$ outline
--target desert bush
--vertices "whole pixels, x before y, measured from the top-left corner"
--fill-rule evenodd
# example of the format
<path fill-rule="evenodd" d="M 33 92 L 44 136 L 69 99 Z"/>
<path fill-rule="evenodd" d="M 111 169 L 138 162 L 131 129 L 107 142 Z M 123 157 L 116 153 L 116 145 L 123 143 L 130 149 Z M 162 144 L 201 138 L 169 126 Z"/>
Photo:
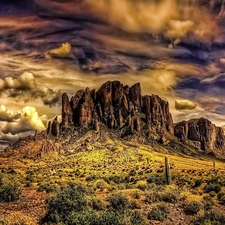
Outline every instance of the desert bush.
<path fill-rule="evenodd" d="M 10 202 L 14 201 L 18 199 L 21 193 L 21 190 L 19 182 L 11 180 L 5 179 L 3 179 L 2 184 L 0 187 L 0 201 L 6 202 Z"/>
<path fill-rule="evenodd" d="M 123 212 L 129 205 L 129 201 L 127 197 L 121 193 L 116 193 L 112 195 L 111 195 L 109 199 L 110 206 L 115 210 Z"/>
<path fill-rule="evenodd" d="M 177 192 L 175 191 L 177 190 L 168 190 L 170 191 L 163 192 L 161 196 L 161 199 L 166 202 L 174 203 L 178 201 L 179 197 L 179 193 Z"/>
<path fill-rule="evenodd" d="M 221 185 L 216 183 L 209 183 L 211 184 L 207 184 L 204 189 L 206 193 L 212 192 L 213 191 L 217 193 L 220 192 L 221 188 Z"/>
<path fill-rule="evenodd" d="M 210 177 L 209 177 L 207 181 L 207 183 L 218 184 L 222 186 L 225 186 L 225 177 L 223 176 L 218 175 L 214 175 Z"/>
<path fill-rule="evenodd" d="M 72 212 L 67 219 L 67 220 L 66 224 L 87 225 L 124 225 L 122 215 L 117 212 L 109 211 L 104 211 L 99 214 L 98 214 L 95 212 L 90 210 L 86 210 L 78 213 L 76 212 Z"/>
<path fill-rule="evenodd" d="M 213 200 L 211 196 L 206 196 L 204 197 L 203 198 L 204 210 L 208 211 L 208 210 L 212 209 L 212 208 L 215 203 L 214 204 Z"/>
<path fill-rule="evenodd" d="M 221 214 L 217 214 L 213 212 L 206 212 L 205 214 L 198 217 L 193 220 L 192 223 L 194 225 L 224 225 L 225 223 L 225 216 Z"/>
<path fill-rule="evenodd" d="M 190 215 L 194 215 L 198 213 L 201 209 L 202 208 L 202 204 L 200 202 L 196 201 L 193 201 L 189 203 L 185 206 L 184 211 L 186 214 Z"/>
<path fill-rule="evenodd" d="M 97 217 L 97 219 L 96 223 L 95 223 L 89 225 L 124 225 L 125 223 L 124 224 L 124 219 L 123 215 L 118 212 L 112 211 L 108 211 L 110 210 L 103 212 Z"/>
<path fill-rule="evenodd" d="M 223 196 L 225 196 L 225 192 L 219 192 L 217 195 L 217 199 L 220 201 Z"/>
<path fill-rule="evenodd" d="M 159 174 L 151 174 L 147 179 L 147 181 L 149 184 L 154 183 L 157 185 L 165 185 L 166 184 L 166 180 L 164 176 L 160 176 Z"/>
<path fill-rule="evenodd" d="M 65 220 L 71 212 L 76 212 L 78 213 L 86 210 L 87 205 L 87 201 L 85 193 L 86 193 L 85 189 L 81 186 L 76 184 L 72 184 L 66 188 L 62 190 L 55 196 L 51 198 L 48 204 L 48 211 L 46 216 L 43 221 L 46 221 L 54 223 L 66 222 Z"/>
<path fill-rule="evenodd" d="M 107 188 L 109 187 L 109 185 L 106 181 L 102 179 L 103 180 L 97 180 L 95 184 L 96 188 L 102 190 L 102 191 Z"/>
<path fill-rule="evenodd" d="M 106 207 L 105 203 L 100 199 L 96 197 L 93 197 L 91 201 L 91 206 L 93 210 L 104 210 Z"/>
<path fill-rule="evenodd" d="M 136 175 L 136 171 L 134 169 L 129 172 L 129 176 L 135 176 Z"/>
<path fill-rule="evenodd" d="M 225 196 L 222 196 L 219 201 L 220 204 L 225 205 Z"/>
<path fill-rule="evenodd" d="M 109 180 L 114 182 L 115 184 L 119 184 L 124 182 L 124 178 L 120 176 L 116 175 L 113 175 L 109 177 Z"/>
<path fill-rule="evenodd" d="M 129 208 L 134 209 L 141 209 L 141 205 L 138 200 L 134 199 L 132 199 L 131 201 L 130 199 Z"/>
<path fill-rule="evenodd" d="M 198 180 L 195 180 L 194 187 L 198 187 L 204 182 L 200 179 L 196 179 Z"/>
<path fill-rule="evenodd" d="M 145 217 L 144 216 L 140 211 L 136 210 L 134 210 L 133 212 L 132 210 L 130 217 L 130 221 L 132 225 L 145 225 L 146 223 Z"/>
<path fill-rule="evenodd" d="M 96 175 L 89 175 L 91 176 L 87 176 L 85 180 L 88 182 L 93 181 L 97 179 Z"/>
<path fill-rule="evenodd" d="M 136 199 L 140 199 L 141 196 L 139 191 L 135 191 L 133 192 L 132 193 L 132 197 Z"/>
<path fill-rule="evenodd" d="M 158 201 L 161 201 L 161 196 L 159 192 L 155 190 L 150 190 L 152 191 L 147 191 L 145 195 L 145 201 L 150 204 Z"/>
<path fill-rule="evenodd" d="M 143 191 L 147 188 L 147 184 L 146 181 L 141 181 L 143 180 L 139 181 L 138 181 L 136 185 L 137 188 Z"/>
<path fill-rule="evenodd" d="M 164 203 L 159 203 L 159 204 L 154 206 L 150 212 L 148 213 L 147 217 L 149 220 L 153 220 L 162 221 L 166 220 L 169 214 L 169 210 L 168 206 Z"/>
<path fill-rule="evenodd" d="M 40 184 L 38 190 L 40 192 L 44 192 L 44 190 L 47 194 L 48 193 L 56 191 L 56 187 L 55 186 L 50 184 L 51 183 L 42 183 L 44 184 Z"/>

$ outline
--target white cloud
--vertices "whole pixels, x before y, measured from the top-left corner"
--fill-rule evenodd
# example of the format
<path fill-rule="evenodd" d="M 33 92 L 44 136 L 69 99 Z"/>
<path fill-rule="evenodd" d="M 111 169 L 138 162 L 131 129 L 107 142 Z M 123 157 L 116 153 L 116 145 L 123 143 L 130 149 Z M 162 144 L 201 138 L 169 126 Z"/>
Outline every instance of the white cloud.
<path fill-rule="evenodd" d="M 19 112 L 16 112 L 12 110 L 8 110 L 4 105 L 1 105 L 0 108 L 0 121 L 12 122 L 19 118 L 20 115 Z"/>
<path fill-rule="evenodd" d="M 5 134 L 10 134 L 15 135 L 19 133 L 22 133 L 34 130 L 41 131 L 45 129 L 46 128 L 42 119 L 44 116 L 40 117 L 37 112 L 35 107 L 34 107 L 27 106 L 23 108 L 18 119 L 14 122 L 8 122 L 2 129 L 2 133 Z"/>
<path fill-rule="evenodd" d="M 51 106 L 55 105 L 60 102 L 61 98 L 61 92 L 60 90 L 56 90 L 56 91 L 43 85 L 36 84 L 36 80 L 33 74 L 33 73 L 28 72 L 24 72 L 24 73 L 17 78 L 18 79 L 11 77 L 5 77 L 5 79 L 4 80 L 0 80 L 0 95 L 3 97 L 9 97 L 21 99 L 26 102 L 28 102 L 34 99 L 40 98 L 43 102 L 45 105 L 49 105 Z"/>

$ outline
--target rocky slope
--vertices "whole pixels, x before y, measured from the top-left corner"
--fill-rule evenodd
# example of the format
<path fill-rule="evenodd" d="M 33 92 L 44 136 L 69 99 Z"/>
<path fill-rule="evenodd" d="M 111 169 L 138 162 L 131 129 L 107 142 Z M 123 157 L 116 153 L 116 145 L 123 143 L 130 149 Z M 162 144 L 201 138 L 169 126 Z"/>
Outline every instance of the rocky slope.
<path fill-rule="evenodd" d="M 118 81 L 107 81 L 97 90 L 91 90 L 88 88 L 77 91 L 75 95 L 70 99 L 65 92 L 62 96 L 62 106 L 61 123 L 57 116 L 53 121 L 49 123 L 46 131 L 29 138 L 21 139 L 13 145 L 7 148 L 3 154 L 6 156 L 14 155 L 16 150 L 25 157 L 32 158 L 43 155 L 47 152 L 52 151 L 56 153 L 72 153 L 78 151 L 90 150 L 93 143 L 97 141 L 101 143 L 106 142 L 108 138 L 116 140 L 126 141 L 154 146 L 162 146 L 170 152 L 180 152 L 188 154 L 192 154 L 193 152 L 206 154 L 210 153 L 218 157 L 225 158 L 225 138 L 223 129 L 215 126 L 212 122 L 204 118 L 186 121 L 175 124 L 169 111 L 169 104 L 157 95 L 142 95 L 140 82 L 132 86 L 124 85 Z M 35 151 L 29 150 L 30 149 L 35 149 Z"/>

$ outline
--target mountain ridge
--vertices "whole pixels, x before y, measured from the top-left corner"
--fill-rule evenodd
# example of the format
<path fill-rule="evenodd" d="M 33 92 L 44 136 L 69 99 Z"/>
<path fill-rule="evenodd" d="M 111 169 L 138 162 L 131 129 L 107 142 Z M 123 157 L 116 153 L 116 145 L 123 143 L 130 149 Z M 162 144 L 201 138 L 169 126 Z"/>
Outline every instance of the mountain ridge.
<path fill-rule="evenodd" d="M 35 154 L 31 154 L 34 158 L 47 152 L 68 153 L 79 151 L 80 147 L 95 143 L 96 141 L 103 142 L 109 137 L 113 140 L 127 141 L 139 144 L 146 144 L 152 146 L 156 146 L 160 145 L 169 151 L 176 152 L 184 152 L 187 154 L 198 153 L 209 154 L 221 158 L 225 158 L 224 149 L 225 151 L 225 138 L 223 129 L 215 126 L 212 122 L 205 118 L 187 121 L 182 121 L 174 124 L 172 117 L 169 110 L 169 103 L 163 100 L 157 95 L 142 95 L 141 88 L 141 84 L 137 83 L 131 86 L 124 85 L 119 81 L 107 81 L 97 90 L 90 90 L 89 88 L 78 90 L 74 96 L 72 96 L 70 100 L 66 92 L 62 94 L 62 122 L 58 121 L 57 115 L 54 120 L 49 122 L 46 131 L 40 133 L 25 139 L 21 139 L 4 150 L 4 155 L 10 155 L 14 150 L 22 148 L 20 143 L 24 142 L 28 150 L 30 143 L 39 140 L 40 144 L 35 146 L 36 151 Z M 30 153 L 25 153 L 23 157 L 29 157 Z"/>

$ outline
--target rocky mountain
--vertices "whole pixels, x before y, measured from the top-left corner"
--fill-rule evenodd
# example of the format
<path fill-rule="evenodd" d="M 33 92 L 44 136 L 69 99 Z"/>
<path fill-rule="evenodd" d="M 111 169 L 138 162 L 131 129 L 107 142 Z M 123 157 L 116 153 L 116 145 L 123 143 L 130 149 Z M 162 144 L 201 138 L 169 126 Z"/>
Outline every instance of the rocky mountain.
<path fill-rule="evenodd" d="M 178 137 L 181 141 L 185 143 L 189 140 L 190 140 L 195 143 L 196 146 L 205 152 L 209 152 L 213 149 L 224 149 L 225 145 L 225 138 L 223 129 L 221 127 L 217 127 L 210 121 L 204 118 L 199 118 L 201 119 L 188 121 L 183 121 L 175 125 L 174 130 L 174 135 Z"/>
<path fill-rule="evenodd" d="M 140 83 L 137 83 L 130 87 L 118 81 L 108 81 L 101 86 L 98 90 L 91 90 L 88 88 L 80 90 L 69 100 L 68 96 L 65 92 L 62 96 L 62 122 L 59 124 L 56 117 L 52 123 L 49 122 L 48 133 L 57 136 L 64 132 L 68 127 L 73 126 L 77 128 L 94 129 L 97 131 L 99 130 L 99 123 L 104 124 L 108 129 L 112 129 L 116 131 L 120 130 L 120 137 L 123 137 L 137 133 L 141 134 L 146 139 L 153 138 L 156 140 L 160 140 L 167 133 L 173 134 L 173 122 L 172 117 L 169 111 L 169 104 L 156 95 L 148 95 L 142 96 Z"/>
<path fill-rule="evenodd" d="M 108 139 L 138 144 L 144 144 L 165 149 L 170 152 L 190 154 L 210 154 L 221 158 L 225 158 L 225 138 L 223 129 L 215 126 L 212 122 L 204 118 L 196 119 L 188 121 L 184 121 L 174 124 L 172 117 L 169 111 L 169 103 L 156 95 L 142 95 L 141 86 L 139 82 L 132 86 L 124 85 L 119 81 L 107 81 L 97 90 L 91 90 L 88 88 L 77 91 L 75 95 L 70 99 L 65 92 L 62 96 L 62 107 L 61 120 L 56 116 L 54 120 L 48 124 L 48 128 L 43 132 L 35 135 L 29 138 L 21 139 L 4 151 L 5 156 L 13 155 L 17 150 L 25 157 L 36 157 L 52 151 L 58 153 L 72 153 L 78 151 L 90 150 L 95 142 L 105 143 Z M 30 149 L 36 149 L 33 153 Z"/>

